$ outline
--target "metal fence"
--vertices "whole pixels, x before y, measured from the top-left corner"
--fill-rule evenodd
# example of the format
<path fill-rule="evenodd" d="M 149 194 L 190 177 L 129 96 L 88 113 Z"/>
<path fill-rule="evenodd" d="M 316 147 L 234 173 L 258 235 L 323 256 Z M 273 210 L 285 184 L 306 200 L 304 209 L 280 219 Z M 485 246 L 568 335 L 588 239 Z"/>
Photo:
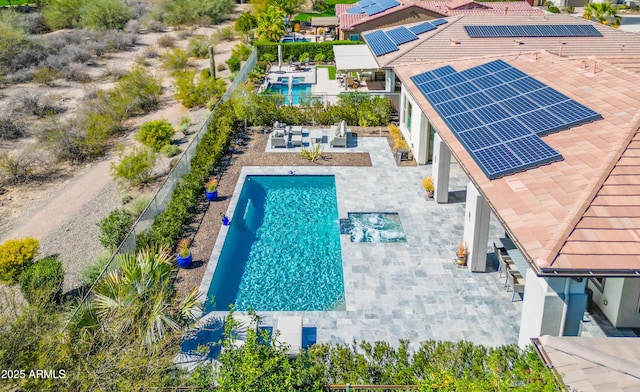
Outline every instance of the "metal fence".
<path fill-rule="evenodd" d="M 326 105 L 330 104 L 334 105 L 338 103 L 341 94 L 313 93 L 285 94 L 272 93 L 264 95 L 265 99 L 273 99 L 278 105 L 305 105 L 321 103 L 326 106 Z M 384 97 L 389 101 L 393 110 L 398 111 L 400 103 L 400 94 L 398 93 L 367 91 L 360 91 L 360 93 L 366 94 L 372 97 Z"/>

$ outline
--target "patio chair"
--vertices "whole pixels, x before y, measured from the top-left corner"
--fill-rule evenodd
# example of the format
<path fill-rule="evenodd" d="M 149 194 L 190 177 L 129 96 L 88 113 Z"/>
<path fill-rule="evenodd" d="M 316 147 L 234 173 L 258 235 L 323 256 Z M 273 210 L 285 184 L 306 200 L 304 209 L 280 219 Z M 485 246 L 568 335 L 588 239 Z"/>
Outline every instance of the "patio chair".
<path fill-rule="evenodd" d="M 299 354 L 302 347 L 302 317 L 298 316 L 283 316 L 278 319 L 277 325 L 277 329 L 279 332 L 279 342 L 288 346 L 288 356 L 295 356 Z"/>
<path fill-rule="evenodd" d="M 520 294 L 524 294 L 525 283 L 524 278 L 519 271 L 511 270 L 507 270 L 507 277 L 509 282 L 509 286 L 512 288 L 513 292 L 512 298 L 512 302 L 514 301 L 516 293 Z"/>
<path fill-rule="evenodd" d="M 289 135 L 286 131 L 286 129 L 277 128 L 277 129 L 274 128 L 269 137 L 270 143 L 271 148 L 282 147 L 288 148 L 288 141 Z"/>
<path fill-rule="evenodd" d="M 347 127 L 346 121 L 343 120 L 338 127 L 332 126 L 330 134 L 330 147 L 347 147 L 347 143 L 348 135 L 351 131 Z"/>

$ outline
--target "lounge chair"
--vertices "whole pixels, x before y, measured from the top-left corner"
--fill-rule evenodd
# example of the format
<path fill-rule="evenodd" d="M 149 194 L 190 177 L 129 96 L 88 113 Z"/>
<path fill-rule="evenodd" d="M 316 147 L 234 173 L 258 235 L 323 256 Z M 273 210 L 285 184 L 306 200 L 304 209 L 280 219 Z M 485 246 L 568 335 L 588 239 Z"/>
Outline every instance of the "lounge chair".
<path fill-rule="evenodd" d="M 283 316 L 278 319 L 277 328 L 279 332 L 279 342 L 288 346 L 288 356 L 295 356 L 299 354 L 302 347 L 302 317 L 298 316 Z"/>
<path fill-rule="evenodd" d="M 346 121 L 343 120 L 337 127 L 335 125 L 331 128 L 330 133 L 330 147 L 347 147 L 347 143 L 348 135 L 351 132 L 350 129 L 347 129 Z"/>
<path fill-rule="evenodd" d="M 513 289 L 512 302 L 513 302 L 517 293 L 522 294 L 524 293 L 525 283 L 524 277 L 517 271 L 511 270 L 507 270 L 507 277 L 509 282 L 509 286 Z"/>

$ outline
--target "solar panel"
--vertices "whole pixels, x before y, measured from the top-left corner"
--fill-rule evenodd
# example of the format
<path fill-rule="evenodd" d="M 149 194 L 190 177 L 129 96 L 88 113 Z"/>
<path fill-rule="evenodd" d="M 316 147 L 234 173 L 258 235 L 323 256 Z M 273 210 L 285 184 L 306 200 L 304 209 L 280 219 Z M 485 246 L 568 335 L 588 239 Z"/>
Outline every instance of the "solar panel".
<path fill-rule="evenodd" d="M 579 25 L 484 25 L 464 26 L 469 37 L 474 38 L 520 37 L 585 37 L 589 36 L 596 37 L 601 37 L 602 35 L 593 25 L 587 24 Z"/>
<path fill-rule="evenodd" d="M 363 7 L 363 11 L 369 16 L 370 16 L 383 12 L 384 10 L 380 5 L 376 4 L 372 4 L 365 7 Z"/>
<path fill-rule="evenodd" d="M 414 33 L 414 34 L 419 35 L 424 33 L 428 31 L 434 30 L 438 27 L 429 22 L 425 22 L 411 27 L 408 29 Z"/>
<path fill-rule="evenodd" d="M 394 0 L 377 0 L 377 3 L 385 9 L 389 9 L 397 6 L 401 4 L 398 1 Z"/>
<path fill-rule="evenodd" d="M 561 155 L 539 138 L 548 133 L 602 118 L 599 114 L 500 60 L 498 60 L 459 72 L 448 65 L 411 78 L 422 93 L 487 176 L 491 179 L 562 159 Z"/>
<path fill-rule="evenodd" d="M 460 140 L 465 146 L 469 150 L 476 150 L 500 143 L 500 141 L 488 128 L 484 127 L 479 127 L 458 134 Z"/>
<path fill-rule="evenodd" d="M 399 45 L 411 41 L 418 39 L 418 38 L 415 34 L 405 27 L 399 27 L 394 29 L 386 31 L 386 33 L 396 45 Z"/>
<path fill-rule="evenodd" d="M 355 6 L 347 10 L 347 14 L 361 14 L 364 12 L 360 6 Z"/>
<path fill-rule="evenodd" d="M 365 7 L 369 5 L 377 3 L 373 0 L 362 0 L 355 3 L 361 7 Z"/>
<path fill-rule="evenodd" d="M 378 30 L 364 35 L 363 35 L 374 54 L 378 56 L 395 51 L 399 50 L 398 48 L 391 40 L 383 31 Z"/>
<path fill-rule="evenodd" d="M 436 26 L 439 26 L 447 23 L 448 22 L 444 19 L 437 19 L 430 22 Z"/>

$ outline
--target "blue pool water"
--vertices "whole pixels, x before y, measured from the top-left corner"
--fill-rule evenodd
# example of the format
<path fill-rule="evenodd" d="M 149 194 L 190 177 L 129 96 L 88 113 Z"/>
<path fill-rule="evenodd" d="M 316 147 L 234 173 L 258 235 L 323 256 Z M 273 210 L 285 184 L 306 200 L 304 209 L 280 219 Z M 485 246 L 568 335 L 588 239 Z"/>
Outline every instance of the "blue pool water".
<path fill-rule="evenodd" d="M 398 213 L 373 213 L 348 213 L 348 221 L 345 228 L 345 234 L 350 234 L 350 238 L 352 242 L 370 242 L 383 243 L 406 242 L 406 236 Z"/>
<path fill-rule="evenodd" d="M 344 308 L 344 287 L 335 181 L 334 176 L 309 176 L 290 175 L 286 176 L 247 176 L 244 183 L 208 293 L 208 297 L 214 296 L 214 304 L 207 302 L 206 311 L 229 309 L 229 304 L 234 304 L 236 310 L 279 311 L 337 310 Z"/>
<path fill-rule="evenodd" d="M 299 84 L 304 82 L 305 81 L 305 77 L 293 77 L 292 80 L 293 84 Z M 288 83 L 289 77 L 278 77 L 277 80 L 280 83 L 287 84 L 287 88 L 288 87 Z"/>
<path fill-rule="evenodd" d="M 284 43 L 301 42 L 310 42 L 311 40 L 307 38 L 297 37 L 285 37 L 281 39 L 280 42 Z"/>
<path fill-rule="evenodd" d="M 289 89 L 288 82 L 285 84 L 271 84 L 268 90 L 269 93 L 276 94 L 280 94 L 284 96 L 285 104 L 287 105 L 291 104 L 291 103 L 295 105 L 300 103 L 302 96 L 308 96 L 311 92 L 311 84 L 292 84 L 292 102 L 289 101 Z"/>

